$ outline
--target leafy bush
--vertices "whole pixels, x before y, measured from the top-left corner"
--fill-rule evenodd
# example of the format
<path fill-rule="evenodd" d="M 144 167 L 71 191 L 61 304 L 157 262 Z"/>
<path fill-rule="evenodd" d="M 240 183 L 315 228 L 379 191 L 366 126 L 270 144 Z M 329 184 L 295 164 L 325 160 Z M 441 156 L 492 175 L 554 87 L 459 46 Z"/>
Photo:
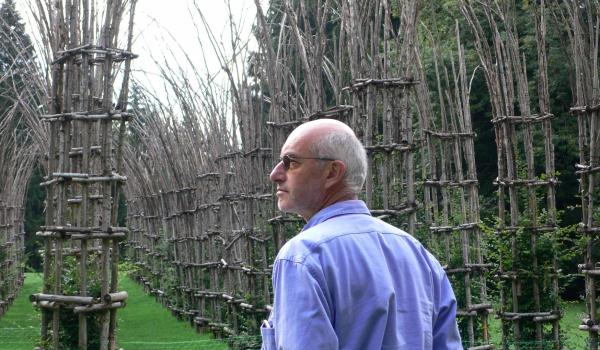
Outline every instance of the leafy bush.
<path fill-rule="evenodd" d="M 74 349 L 78 348 L 79 331 L 79 316 L 73 312 L 71 308 L 62 306 L 60 314 L 59 333 L 59 341 L 61 349 Z M 74 256 L 68 256 L 63 259 L 63 265 L 61 276 L 61 289 L 60 293 L 64 295 L 80 295 L 80 284 L 81 278 L 79 266 L 79 259 Z M 101 313 L 86 313 L 87 326 L 88 348 L 89 350 L 99 349 L 99 343 L 102 318 Z M 99 270 L 91 268 L 87 268 L 87 284 L 86 295 L 97 298 L 101 297 L 101 274 Z M 91 255 L 88 259 L 88 266 L 96 266 L 100 265 L 99 256 Z M 49 286 L 53 286 L 55 280 L 51 277 L 47 282 Z M 54 270 L 54 261 L 51 265 L 51 270 Z M 39 345 L 43 347 L 43 341 Z"/>

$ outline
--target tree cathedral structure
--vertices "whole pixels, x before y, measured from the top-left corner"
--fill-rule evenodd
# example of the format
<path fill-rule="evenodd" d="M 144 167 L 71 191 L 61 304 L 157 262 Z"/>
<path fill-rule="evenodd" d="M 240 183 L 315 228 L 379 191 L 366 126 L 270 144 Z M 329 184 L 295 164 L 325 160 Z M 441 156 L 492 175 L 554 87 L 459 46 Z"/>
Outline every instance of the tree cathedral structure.
<path fill-rule="evenodd" d="M 514 2 L 459 0 L 463 23 L 454 27 L 455 49 L 448 53 L 436 45 L 436 26 L 419 25 L 421 4 L 415 0 L 271 1 L 267 12 L 256 0 L 258 49 L 242 63 L 219 56 L 231 85 L 224 92 L 198 75 L 190 76 L 165 63 L 162 68 L 173 99 L 166 102 L 138 91 L 132 97 L 131 108 L 141 116 L 124 125 L 134 116 L 128 109 L 129 62 L 133 57 L 130 40 L 126 50 L 117 49 L 117 33 L 125 2 L 112 0 L 98 17 L 86 1 L 70 2 L 64 7 L 49 7 L 47 28 L 53 55 L 49 113 L 41 118 L 47 123 L 47 177 L 43 185 L 48 189 L 46 225 L 39 234 L 45 241 L 44 291 L 31 297 L 43 310 L 42 337 L 58 348 L 61 314 L 74 312 L 78 319 L 79 345 L 83 349 L 90 342 L 89 330 L 98 325 L 101 349 L 115 347 L 115 310 L 125 305 L 126 295 L 117 286 L 117 266 L 120 249 L 135 267 L 134 277 L 174 314 L 200 329 L 231 337 L 232 347 L 256 347 L 260 322 L 268 317 L 273 299 L 270 275 L 273 261 L 280 247 L 303 228 L 302 218 L 278 212 L 268 176 L 290 131 L 304 122 L 320 118 L 334 118 L 349 124 L 368 150 L 368 176 L 362 196 L 373 214 L 407 231 L 423 241 L 444 266 L 457 296 L 459 325 L 466 349 L 479 350 L 498 348 L 561 349 L 560 273 L 556 256 L 560 223 L 556 200 L 559 170 L 555 165 L 553 124 L 559 111 L 551 111 L 548 24 L 560 24 L 572 67 L 573 103 L 570 112 L 578 121 L 579 175 L 582 215 L 578 234 L 586 241 L 579 270 L 585 277 L 587 310 L 579 329 L 589 333 L 588 348 L 598 349 L 597 288 L 600 264 L 596 259 L 600 226 L 600 132 L 597 59 L 598 1 L 530 2 L 518 8 Z M 5 177 L 28 178 L 35 150 L 0 153 L 0 166 L 21 158 L 20 165 L 0 169 L 9 173 L 0 179 L 0 315 L 13 298 L 22 280 L 20 265 L 23 191 L 12 191 Z M 483 230 L 475 148 L 476 139 L 471 113 L 474 74 L 482 74 L 490 96 L 489 126 L 494 130 L 497 178 L 485 180 L 497 186 L 497 219 L 490 233 Z M 121 188 L 127 200 L 128 228 L 116 225 L 117 204 Z M 502 320 L 502 344 L 491 344 L 490 317 Z M 523 28 L 517 13 L 526 8 L 535 27 Z M 465 54 L 465 36 L 472 40 L 473 58 Z M 76 286 L 63 283 L 63 275 L 75 273 Z M 95 277 L 86 279 L 94 262 L 101 266 Z M 234 52 L 242 52 L 238 37 L 232 41 Z M 478 69 L 469 73 L 469 59 L 477 61 Z M 121 91 L 116 93 L 113 82 L 121 81 Z M 433 63 L 433 77 L 423 64 Z M 531 43 L 518 36 L 530 32 Z M 535 56 L 524 53 L 535 45 Z M 93 35 L 95 26 L 105 28 Z"/>

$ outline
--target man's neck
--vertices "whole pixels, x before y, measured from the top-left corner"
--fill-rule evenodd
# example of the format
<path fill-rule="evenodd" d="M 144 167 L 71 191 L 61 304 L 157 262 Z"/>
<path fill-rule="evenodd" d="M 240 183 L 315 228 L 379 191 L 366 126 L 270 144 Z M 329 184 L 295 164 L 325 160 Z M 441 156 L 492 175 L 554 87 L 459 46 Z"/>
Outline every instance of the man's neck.
<path fill-rule="evenodd" d="M 329 191 L 329 195 L 326 195 L 322 203 L 318 208 L 308 215 L 302 215 L 305 221 L 307 222 L 317 213 L 325 208 L 330 206 L 336 203 L 349 200 L 354 200 L 358 199 L 357 195 L 351 191 L 347 188 L 343 188 L 338 191 Z"/>

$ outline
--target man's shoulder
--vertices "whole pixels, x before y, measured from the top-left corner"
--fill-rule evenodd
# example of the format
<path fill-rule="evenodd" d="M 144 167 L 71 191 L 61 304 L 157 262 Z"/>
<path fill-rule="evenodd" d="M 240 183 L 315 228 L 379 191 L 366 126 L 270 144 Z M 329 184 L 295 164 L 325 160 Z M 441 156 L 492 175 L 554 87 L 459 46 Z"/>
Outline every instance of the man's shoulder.
<path fill-rule="evenodd" d="M 296 237 L 302 236 L 310 240 L 320 243 L 350 235 L 357 234 L 365 234 L 374 233 L 386 235 L 391 235 L 406 238 L 412 241 L 419 242 L 413 236 L 399 228 L 392 225 L 370 215 L 358 214 L 351 214 L 334 217 L 315 226 L 303 232 Z"/>
<path fill-rule="evenodd" d="M 321 251 L 331 242 L 342 241 L 356 235 L 369 234 L 392 235 L 415 244 L 421 244 L 409 234 L 402 230 L 383 221 L 369 215 L 359 214 L 350 214 L 333 217 L 300 233 L 288 241 L 282 248 L 277 256 L 277 260 L 286 260 L 304 264 L 305 258 L 317 250 Z"/>

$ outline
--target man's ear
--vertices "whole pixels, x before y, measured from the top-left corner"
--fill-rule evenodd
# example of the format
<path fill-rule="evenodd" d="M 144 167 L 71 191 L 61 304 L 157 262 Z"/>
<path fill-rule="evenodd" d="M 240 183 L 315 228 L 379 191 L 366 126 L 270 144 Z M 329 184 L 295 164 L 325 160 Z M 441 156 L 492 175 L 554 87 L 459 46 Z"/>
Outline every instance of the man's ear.
<path fill-rule="evenodd" d="M 341 182 L 342 182 L 346 172 L 346 165 L 340 160 L 331 161 L 327 168 L 326 180 L 325 187 L 328 188 L 335 186 Z"/>

